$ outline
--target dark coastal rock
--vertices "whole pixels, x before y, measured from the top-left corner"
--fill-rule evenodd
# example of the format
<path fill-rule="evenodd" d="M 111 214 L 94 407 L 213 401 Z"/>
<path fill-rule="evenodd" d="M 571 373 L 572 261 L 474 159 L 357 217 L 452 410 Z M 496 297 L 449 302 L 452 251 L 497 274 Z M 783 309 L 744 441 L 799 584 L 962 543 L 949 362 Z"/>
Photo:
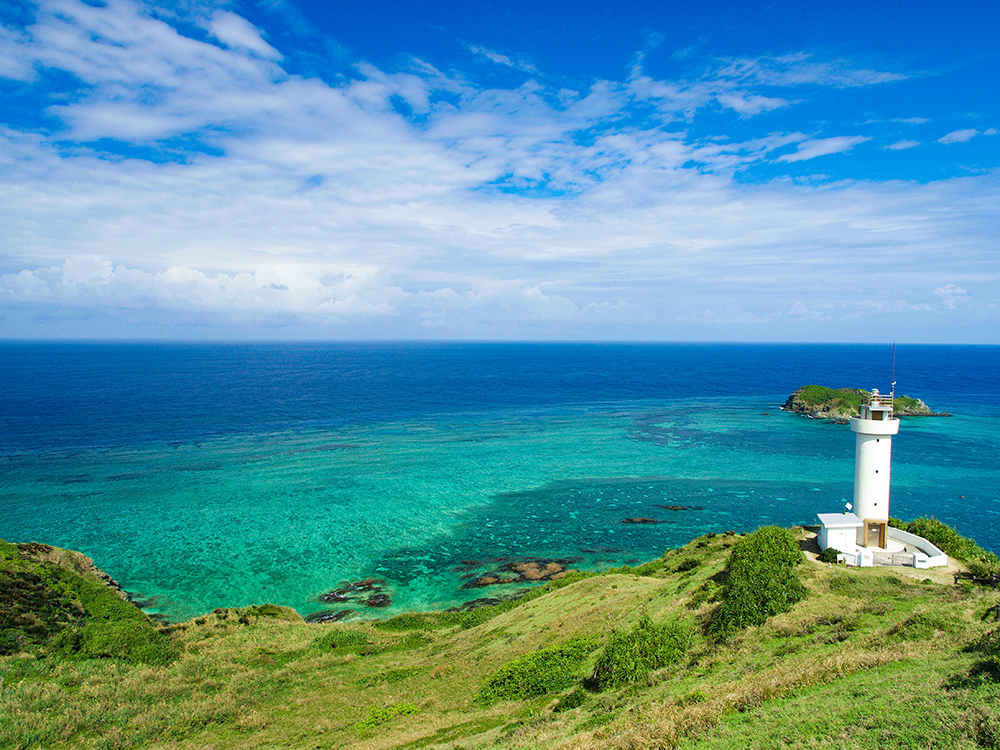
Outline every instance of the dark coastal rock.
<path fill-rule="evenodd" d="M 389 595 L 382 593 L 378 593 L 369 598 L 365 603 L 365 606 L 375 608 L 381 608 L 389 606 L 392 604 L 392 600 Z"/>
<path fill-rule="evenodd" d="M 338 603 L 357 602 L 376 607 L 387 606 L 391 599 L 388 594 L 382 593 L 386 583 L 385 579 L 379 578 L 370 578 L 352 582 L 344 582 L 340 588 L 321 595 L 318 599 L 325 603 Z M 368 604 L 371 600 L 383 601 L 377 597 L 383 597 L 388 600 L 388 604 Z"/>
<path fill-rule="evenodd" d="M 565 567 L 577 559 L 564 559 L 560 560 L 544 559 L 523 559 L 506 563 L 497 570 L 482 573 L 467 581 L 461 586 L 463 590 L 495 585 L 505 585 L 514 583 L 533 582 L 556 580 L 575 570 Z M 509 560 L 509 557 L 497 558 L 497 561 Z M 461 577 L 470 578 L 467 574 Z"/>
<path fill-rule="evenodd" d="M 344 602 L 349 601 L 353 590 L 344 588 L 346 589 L 340 589 L 324 594 L 320 597 L 320 601 L 327 602 Z"/>
<path fill-rule="evenodd" d="M 501 584 L 508 584 L 518 582 L 523 580 L 517 577 L 512 577 L 504 578 L 499 575 L 491 574 L 484 574 L 476 577 L 468 581 L 461 586 L 462 589 L 469 589 Z"/>
<path fill-rule="evenodd" d="M 523 563 L 512 563 L 508 566 L 508 570 L 517 573 L 522 579 L 530 581 L 547 580 L 556 575 L 564 571 L 564 566 L 554 562 L 547 563 L 543 566 L 537 562 L 525 562 Z"/>
<path fill-rule="evenodd" d="M 645 517 L 632 517 L 621 520 L 623 524 L 656 524 L 663 523 L 663 521 L 656 519 Z"/>
<path fill-rule="evenodd" d="M 355 610 L 349 609 L 343 610 L 326 610 L 310 614 L 304 619 L 308 623 L 323 623 L 336 622 L 345 619 L 350 616 L 355 614 Z"/>

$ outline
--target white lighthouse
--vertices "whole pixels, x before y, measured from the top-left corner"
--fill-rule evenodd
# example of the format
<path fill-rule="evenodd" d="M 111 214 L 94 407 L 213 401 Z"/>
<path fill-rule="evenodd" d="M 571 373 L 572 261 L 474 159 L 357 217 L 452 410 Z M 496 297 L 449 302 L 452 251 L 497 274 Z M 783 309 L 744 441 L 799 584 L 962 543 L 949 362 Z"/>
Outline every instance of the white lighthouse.
<path fill-rule="evenodd" d="M 881 395 L 876 388 L 860 407 L 860 415 L 850 419 L 851 430 L 856 434 L 856 454 L 854 496 L 854 513 L 863 523 L 857 531 L 858 535 L 857 543 L 864 547 L 874 546 L 887 548 L 888 530 L 892 436 L 898 433 L 900 419 L 893 417 L 893 395 Z"/>
<path fill-rule="evenodd" d="M 948 556 L 928 540 L 902 529 L 888 527 L 892 436 L 899 432 L 899 419 L 893 416 L 893 392 L 886 396 L 874 389 L 859 408 L 859 416 L 850 418 L 850 426 L 856 437 L 854 505 L 847 505 L 847 513 L 817 513 L 820 524 L 816 541 L 821 550 L 835 549 L 839 553 L 837 559 L 851 566 L 902 565 L 923 569 L 948 565 Z"/>

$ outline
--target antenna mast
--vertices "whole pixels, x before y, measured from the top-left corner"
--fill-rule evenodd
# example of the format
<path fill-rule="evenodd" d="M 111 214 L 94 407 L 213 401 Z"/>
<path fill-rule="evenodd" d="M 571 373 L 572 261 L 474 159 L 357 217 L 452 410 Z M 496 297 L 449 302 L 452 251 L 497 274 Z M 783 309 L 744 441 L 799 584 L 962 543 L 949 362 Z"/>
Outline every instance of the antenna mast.
<path fill-rule="evenodd" d="M 890 398 L 894 404 L 894 389 L 896 384 L 895 375 L 895 342 L 893 342 L 892 349 L 892 374 L 891 387 Z"/>

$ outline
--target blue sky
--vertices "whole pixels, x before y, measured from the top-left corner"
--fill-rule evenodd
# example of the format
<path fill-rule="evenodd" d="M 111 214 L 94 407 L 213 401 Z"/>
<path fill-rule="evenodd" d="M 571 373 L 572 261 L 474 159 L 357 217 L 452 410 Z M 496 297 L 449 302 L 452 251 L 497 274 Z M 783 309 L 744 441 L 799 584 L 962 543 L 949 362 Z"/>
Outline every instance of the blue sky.
<path fill-rule="evenodd" d="M 0 0 L 0 338 L 397 339 L 876 341 L 1000 343 L 1000 6 L 994 3 L 804 4 L 800 3 L 308 2 L 304 0 L 190 1 L 176 3 Z"/>

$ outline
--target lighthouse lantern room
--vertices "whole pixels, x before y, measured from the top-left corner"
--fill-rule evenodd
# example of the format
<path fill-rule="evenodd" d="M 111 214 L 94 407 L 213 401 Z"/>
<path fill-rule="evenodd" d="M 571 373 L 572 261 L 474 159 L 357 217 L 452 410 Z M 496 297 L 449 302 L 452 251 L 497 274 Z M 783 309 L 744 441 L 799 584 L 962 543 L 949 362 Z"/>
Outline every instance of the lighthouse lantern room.
<path fill-rule="evenodd" d="M 856 450 L 854 496 L 854 513 L 863 523 L 858 529 L 857 544 L 863 547 L 876 547 L 887 548 L 888 530 L 892 436 L 899 432 L 899 419 L 893 416 L 893 394 L 882 395 L 876 388 L 861 406 L 859 415 L 850 419 L 850 427 L 856 435 Z"/>

